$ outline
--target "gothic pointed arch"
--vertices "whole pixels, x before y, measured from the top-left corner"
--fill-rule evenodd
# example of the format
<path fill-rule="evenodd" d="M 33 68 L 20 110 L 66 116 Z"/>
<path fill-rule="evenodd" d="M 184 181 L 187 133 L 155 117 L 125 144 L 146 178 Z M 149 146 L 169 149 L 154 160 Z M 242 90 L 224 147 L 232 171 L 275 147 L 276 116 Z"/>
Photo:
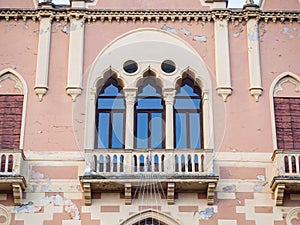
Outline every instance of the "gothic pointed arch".
<path fill-rule="evenodd" d="M 139 212 L 131 216 L 119 224 L 120 225 L 134 225 L 139 223 L 139 222 L 147 220 L 147 219 L 152 220 L 152 219 L 162 225 L 182 225 L 180 222 L 169 215 L 153 209 L 148 209 L 141 212 Z"/>
<path fill-rule="evenodd" d="M 11 124 L 14 129 L 10 129 L 10 132 L 5 132 L 0 138 L 6 139 L 4 141 L 0 141 L 3 144 L 0 148 L 23 149 L 24 135 L 25 123 L 27 100 L 27 95 L 28 91 L 26 83 L 22 76 L 16 71 L 12 69 L 8 68 L 0 71 L 0 96 L 2 104 L 4 108 L 3 114 L 0 115 L 1 117 L 2 124 L 4 127 L 6 122 Z M 13 121 L 7 121 L 5 115 L 5 110 L 8 110 L 10 115 L 14 117 Z"/>

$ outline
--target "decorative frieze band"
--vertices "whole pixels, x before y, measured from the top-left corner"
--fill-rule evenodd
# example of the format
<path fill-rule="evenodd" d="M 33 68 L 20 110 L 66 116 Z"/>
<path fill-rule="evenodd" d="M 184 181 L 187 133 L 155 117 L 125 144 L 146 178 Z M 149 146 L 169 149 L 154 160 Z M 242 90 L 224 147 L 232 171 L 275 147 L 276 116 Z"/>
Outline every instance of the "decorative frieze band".
<path fill-rule="evenodd" d="M 43 17 L 50 17 L 57 21 L 70 21 L 74 18 L 77 19 L 84 19 L 84 21 L 89 23 L 94 22 L 130 22 L 128 21 L 137 22 L 157 22 L 155 23 L 172 21 L 173 22 L 177 21 L 182 22 L 210 22 L 216 20 L 222 20 L 224 19 L 232 22 L 237 21 L 241 22 L 243 21 L 247 21 L 252 18 L 259 20 L 262 20 L 267 23 L 270 21 L 275 23 L 278 22 L 300 22 L 300 11 L 262 11 L 258 9 L 231 10 L 227 9 L 221 10 L 149 10 L 96 10 L 81 9 L 61 8 L 55 8 L 23 9 L 9 9 L 0 9 L 0 20 L 4 20 L 8 21 L 13 20 L 21 20 L 25 21 L 30 19 L 36 21 Z"/>

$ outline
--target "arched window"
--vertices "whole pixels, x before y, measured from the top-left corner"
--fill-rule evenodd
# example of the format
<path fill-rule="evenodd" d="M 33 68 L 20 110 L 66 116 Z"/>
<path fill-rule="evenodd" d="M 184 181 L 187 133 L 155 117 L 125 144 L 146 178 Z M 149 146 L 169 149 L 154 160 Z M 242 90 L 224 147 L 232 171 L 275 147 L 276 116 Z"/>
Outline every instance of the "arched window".
<path fill-rule="evenodd" d="M 160 87 L 157 82 L 156 78 L 153 76 L 146 76 L 143 80 L 141 85 L 138 90 L 137 101 L 135 105 L 135 148 L 164 148 L 164 130 L 163 126 L 164 114 L 164 106 Z"/>
<path fill-rule="evenodd" d="M 122 91 L 122 87 L 118 83 L 118 82 L 115 78 L 111 77 L 107 81 L 102 88 L 98 96 L 97 102 L 96 113 L 97 133 L 98 135 L 97 148 L 110 148 L 117 149 L 124 148 L 124 137 L 125 115 L 125 109 L 124 96 Z"/>
<path fill-rule="evenodd" d="M 300 92 L 299 94 L 300 83 L 297 79 L 291 76 L 287 75 L 279 80 L 276 84 L 273 91 L 274 114 L 274 118 L 276 135 L 277 149 L 292 150 L 300 150 L 300 141 L 299 137 L 300 129 L 300 123 L 299 119 L 300 109 Z"/>
<path fill-rule="evenodd" d="M 198 86 L 190 77 L 187 76 L 179 82 L 179 85 L 176 89 L 176 94 L 174 106 L 174 116 L 175 144 L 175 148 L 189 148 L 198 149 L 203 148 L 202 115 L 202 107 L 201 94 L 201 90 Z"/>

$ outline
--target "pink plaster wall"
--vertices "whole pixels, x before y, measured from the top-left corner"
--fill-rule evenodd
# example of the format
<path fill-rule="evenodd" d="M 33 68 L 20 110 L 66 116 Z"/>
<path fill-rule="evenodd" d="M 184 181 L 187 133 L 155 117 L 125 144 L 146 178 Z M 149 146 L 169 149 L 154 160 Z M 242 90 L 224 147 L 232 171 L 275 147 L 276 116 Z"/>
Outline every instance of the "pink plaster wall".
<path fill-rule="evenodd" d="M 264 0 L 262 9 L 265 10 L 274 10 L 278 9 L 283 10 L 299 10 L 300 8 L 300 1 L 298 0 Z"/>
<path fill-rule="evenodd" d="M 123 1 L 117 0 L 98 0 L 95 6 L 90 6 L 90 8 L 112 9 L 208 9 L 209 7 L 201 5 L 200 0 L 184 0 L 186 1 L 178 0 L 150 0 L 152 1 L 146 0 L 121 0 Z"/>
<path fill-rule="evenodd" d="M 34 5 L 33 1 L 35 0 L 1 0 L 0 3 L 0 8 L 34 8 Z"/>
<path fill-rule="evenodd" d="M 68 32 L 63 32 L 64 27 L 66 24 L 62 22 L 60 23 L 54 22 L 52 26 L 50 60 L 49 67 L 48 92 L 40 103 L 36 96 L 30 98 L 29 103 L 31 107 L 28 107 L 28 111 L 27 124 L 25 134 L 25 142 L 24 149 L 34 151 L 69 151 L 78 150 L 73 133 L 72 118 L 72 98 L 66 94 L 68 63 L 68 46 L 69 36 Z M 33 89 L 33 85 L 29 88 Z"/>

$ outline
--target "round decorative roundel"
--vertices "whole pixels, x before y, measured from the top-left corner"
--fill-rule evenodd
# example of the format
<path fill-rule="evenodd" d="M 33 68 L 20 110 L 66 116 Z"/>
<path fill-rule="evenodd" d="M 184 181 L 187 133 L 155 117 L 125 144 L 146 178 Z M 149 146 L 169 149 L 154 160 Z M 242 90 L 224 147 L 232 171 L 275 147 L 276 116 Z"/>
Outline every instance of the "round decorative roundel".
<path fill-rule="evenodd" d="M 138 65 L 135 61 L 131 60 L 126 61 L 123 65 L 123 68 L 125 72 L 130 74 L 135 73 L 138 69 Z"/>
<path fill-rule="evenodd" d="M 8 211 L 5 206 L 1 205 L 0 206 L 0 225 L 10 225 L 11 218 L 11 214 Z"/>
<path fill-rule="evenodd" d="M 175 71 L 176 67 L 175 63 L 171 60 L 166 60 L 162 62 L 161 67 L 162 71 L 166 73 L 171 73 Z"/>

